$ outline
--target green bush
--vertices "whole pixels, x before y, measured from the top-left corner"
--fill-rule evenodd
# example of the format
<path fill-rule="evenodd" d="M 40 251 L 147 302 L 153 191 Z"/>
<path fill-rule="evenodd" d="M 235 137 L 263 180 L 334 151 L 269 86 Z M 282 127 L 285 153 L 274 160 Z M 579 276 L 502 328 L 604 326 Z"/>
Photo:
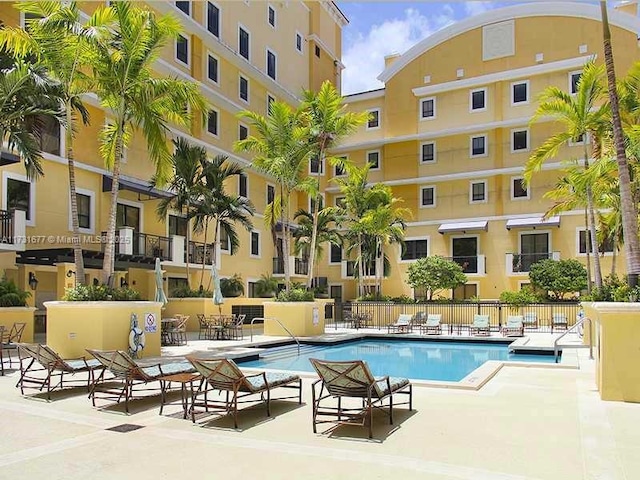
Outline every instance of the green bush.
<path fill-rule="evenodd" d="M 388 302 L 392 301 L 392 297 L 385 295 L 381 295 L 377 293 L 369 293 L 357 298 L 357 301 L 361 301 L 366 302 L 366 301 L 377 302 Z"/>
<path fill-rule="evenodd" d="M 529 274 L 530 279 L 534 287 L 551 293 L 551 298 L 555 300 L 563 300 L 567 294 L 579 292 L 587 287 L 587 272 L 583 264 L 574 259 L 561 260 L 559 261 L 549 259 L 545 259 L 535 263 L 531 266 Z"/>
<path fill-rule="evenodd" d="M 77 285 L 74 287 L 66 290 L 62 300 L 69 301 L 137 301 L 141 299 L 139 292 L 129 288 L 114 288 L 104 285 Z"/>
<path fill-rule="evenodd" d="M 32 294 L 21 289 L 11 280 L 2 279 L 0 282 L 0 307 L 17 307 L 26 306 L 26 301 Z"/>
<path fill-rule="evenodd" d="M 259 297 L 274 297 L 278 289 L 278 280 L 274 277 L 270 275 L 266 274 L 262 274 L 259 280 L 255 284 L 256 295 Z"/>
<path fill-rule="evenodd" d="M 313 291 L 309 291 L 305 289 L 301 288 L 293 288 L 288 291 L 284 290 L 280 291 L 276 297 L 276 301 L 281 302 L 302 302 L 313 301 L 314 299 Z"/>
<path fill-rule="evenodd" d="M 212 298 L 213 294 L 212 290 L 198 289 L 192 289 L 185 285 L 184 286 L 176 287 L 171 293 L 170 291 L 170 296 L 176 298 Z"/>
<path fill-rule="evenodd" d="M 422 288 L 426 289 L 429 293 L 428 299 L 432 300 L 435 293 L 441 290 L 450 289 L 454 289 L 466 283 L 467 279 L 461 266 L 455 262 L 440 256 L 430 256 L 421 258 L 410 264 L 408 268 L 408 284 L 415 289 Z"/>
<path fill-rule="evenodd" d="M 236 297 L 244 294 L 244 285 L 241 275 L 235 274 L 228 278 L 221 278 L 220 283 L 221 292 L 224 297 Z"/>
<path fill-rule="evenodd" d="M 601 288 L 593 288 L 591 294 L 581 297 L 585 300 L 598 301 L 629 301 L 627 300 L 615 300 L 618 298 L 625 298 L 630 293 L 627 284 L 622 279 L 618 278 L 615 274 L 611 274 L 603 280 L 603 284 Z"/>
<path fill-rule="evenodd" d="M 402 295 L 400 296 L 391 298 L 391 301 L 395 303 L 406 304 L 410 304 L 417 303 L 416 300 L 406 295 Z"/>
<path fill-rule="evenodd" d="M 532 303 L 536 303 L 540 300 L 536 294 L 532 290 L 528 288 L 523 289 L 518 291 L 503 291 L 500 295 L 499 299 L 503 303 L 509 304 L 515 307 L 521 307 Z"/>

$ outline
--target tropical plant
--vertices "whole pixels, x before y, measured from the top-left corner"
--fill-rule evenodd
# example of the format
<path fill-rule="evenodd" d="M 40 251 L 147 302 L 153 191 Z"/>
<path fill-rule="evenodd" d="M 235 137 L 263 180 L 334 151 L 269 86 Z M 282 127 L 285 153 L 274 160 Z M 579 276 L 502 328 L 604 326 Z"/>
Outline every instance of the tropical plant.
<path fill-rule="evenodd" d="M 517 310 L 529 304 L 538 302 L 540 300 L 534 291 L 530 288 L 522 288 L 521 290 L 515 291 L 504 291 L 500 294 L 499 298 L 500 302 L 507 304 Z"/>
<path fill-rule="evenodd" d="M 178 298 L 213 298 L 213 293 L 211 290 L 201 289 L 192 289 L 187 285 L 184 285 L 174 288 L 171 293 L 171 297 Z"/>
<path fill-rule="evenodd" d="M 467 280 L 462 268 L 458 263 L 440 256 L 429 256 L 420 258 L 410 264 L 407 271 L 408 275 L 408 284 L 415 289 L 421 288 L 428 292 L 428 300 L 433 300 L 434 294 L 442 290 L 449 289 L 454 289 L 465 284 Z"/>
<path fill-rule="evenodd" d="M 222 278 L 220 281 L 220 287 L 222 295 L 226 297 L 236 297 L 240 295 L 244 294 L 244 283 L 242 278 L 239 274 L 235 274 L 228 278 Z"/>
<path fill-rule="evenodd" d="M 101 42 L 93 51 L 90 62 L 95 83 L 95 89 L 102 107 L 109 112 L 108 120 L 100 135 L 100 152 L 108 169 L 112 171 L 112 183 L 103 266 L 103 282 L 111 282 L 113 277 L 117 204 L 122 157 L 125 148 L 130 144 L 135 128 L 140 131 L 145 140 L 150 160 L 154 163 L 156 183 L 161 187 L 170 177 L 172 162 L 166 138 L 170 123 L 188 127 L 191 121 L 191 112 L 204 112 L 206 108 L 204 99 L 197 84 L 189 81 L 154 76 L 153 65 L 168 42 L 174 40 L 181 30 L 180 21 L 170 15 L 158 17 L 153 11 L 123 2 L 113 2 L 112 7 L 118 26 L 109 41 Z"/>
<path fill-rule="evenodd" d="M 303 286 L 299 286 L 295 288 L 292 287 L 289 291 L 283 290 L 279 292 L 276 298 L 276 302 L 308 302 L 314 300 L 314 295 L 312 291 L 308 290 Z"/>
<path fill-rule="evenodd" d="M 278 280 L 274 277 L 270 275 L 266 274 L 262 274 L 259 280 L 258 279 L 255 283 L 256 294 L 260 297 L 271 297 L 275 296 L 278 289 Z"/>
<path fill-rule="evenodd" d="M 19 307 L 26 306 L 27 299 L 31 296 L 30 292 L 27 292 L 19 288 L 12 280 L 2 279 L 0 282 L 0 307 Z"/>
<path fill-rule="evenodd" d="M 139 292 L 129 288 L 113 288 L 106 285 L 87 285 L 79 284 L 74 287 L 66 290 L 62 300 L 69 301 L 137 301 L 141 299 Z"/>
<path fill-rule="evenodd" d="M 551 297 L 556 300 L 563 300 L 567 294 L 579 292 L 587 287 L 587 273 L 583 264 L 574 259 L 567 259 L 558 261 L 550 259 L 544 259 L 533 264 L 530 269 L 529 277 L 533 286 L 545 292 L 551 292 Z"/>
<path fill-rule="evenodd" d="M 296 255 L 303 255 L 310 259 L 309 251 L 311 247 L 314 228 L 314 215 L 316 216 L 316 223 L 315 228 L 317 240 L 315 258 L 318 259 L 322 258 L 325 244 L 342 245 L 342 236 L 336 224 L 336 209 L 331 207 L 325 207 L 315 214 L 309 212 L 303 209 L 299 209 L 293 216 L 297 223 L 297 228 L 293 233 L 295 241 L 294 248 Z M 317 263 L 315 267 L 314 277 L 317 277 Z M 310 261 L 308 267 L 311 272 L 312 266 Z"/>

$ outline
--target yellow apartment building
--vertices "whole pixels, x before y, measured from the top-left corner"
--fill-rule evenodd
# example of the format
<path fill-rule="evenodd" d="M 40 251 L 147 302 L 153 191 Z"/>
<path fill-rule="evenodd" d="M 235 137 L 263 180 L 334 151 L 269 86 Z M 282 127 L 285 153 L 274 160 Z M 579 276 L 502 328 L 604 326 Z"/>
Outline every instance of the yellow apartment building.
<path fill-rule="evenodd" d="M 496 299 L 503 290 L 516 290 L 528 282 L 529 265 L 542 258 L 586 260 L 584 210 L 570 211 L 543 221 L 542 216 L 553 203 L 541 197 L 556 184 L 565 160 L 584 158 L 582 142 L 566 147 L 535 176 L 529 188 L 522 187 L 523 166 L 532 152 L 559 128 L 547 118 L 530 126 L 540 92 L 551 84 L 573 94 L 584 64 L 592 58 L 603 63 L 602 30 L 598 5 L 563 2 L 536 2 L 492 10 L 441 29 L 400 55 L 389 56 L 379 78 L 385 88 L 345 96 L 350 110 L 371 112 L 370 121 L 333 152 L 358 164 L 371 163 L 370 181 L 388 184 L 414 213 L 408 224 L 404 251 L 397 245 L 386 248 L 393 272 L 383 282 L 383 293 L 391 296 L 414 293 L 406 283 L 407 264 L 426 255 L 450 256 L 464 267 L 469 283 L 454 293 L 459 298 Z M 632 0 L 609 12 L 617 72 L 621 77 L 635 61 L 640 60 L 638 4 Z M 334 297 L 339 290 L 348 299 L 356 293 L 349 262 L 343 259 L 339 248 L 333 248 L 323 264 Z M 326 191 L 328 205 L 340 201 L 338 190 L 330 184 Z M 611 268 L 611 250 L 602 257 L 603 277 Z M 618 271 L 624 270 L 624 259 L 619 259 Z M 325 171 L 328 179 L 341 172 Z"/>
<path fill-rule="evenodd" d="M 158 74 L 177 77 L 197 83 L 210 104 L 210 113 L 205 122 L 195 120 L 189 130 L 171 129 L 172 137 L 182 136 L 194 144 L 204 146 L 211 156 L 222 154 L 248 168 L 251 157 L 233 152 L 233 143 L 252 132 L 235 115 L 246 108 L 266 115 L 271 101 L 281 100 L 297 105 L 302 89 L 318 89 L 324 80 L 330 80 L 339 86 L 341 81 L 341 29 L 348 21 L 332 1 L 159 1 L 147 2 L 145 6 L 162 14 L 170 13 L 179 18 L 184 32 L 175 43 L 167 46 L 155 66 Z M 68 178 L 63 134 L 53 126 L 43 140 L 44 177 L 36 182 L 27 179 L 22 165 L 3 153 L 0 185 L 2 241 L 0 245 L 0 262 L 6 276 L 34 295 L 29 302 L 41 308 L 44 301 L 61 298 L 65 289 L 76 283 L 71 244 L 71 226 Z M 123 240 L 117 247 L 117 285 L 127 285 L 140 291 L 143 298 L 152 298 L 154 290 L 152 270 L 154 257 L 161 257 L 167 293 L 186 280 L 186 261 L 191 265 L 191 286 L 196 289 L 200 283 L 200 264 L 205 263 L 204 286 L 209 287 L 210 253 L 205 254 L 203 236 L 196 236 L 189 245 L 185 245 L 186 222 L 177 211 L 160 220 L 156 213 L 157 202 L 171 192 L 150 188 L 149 180 L 154 172 L 142 138 L 137 136 L 125 155 L 118 204 L 117 232 Z M 90 125 L 79 129 L 75 138 L 76 172 L 87 283 L 98 281 L 103 258 L 100 234 L 106 230 L 111 177 L 99 153 L 98 133 L 106 118 L 95 96 L 85 98 L 91 117 Z M 250 199 L 256 207 L 253 232 L 239 229 L 240 249 L 236 256 L 229 256 L 227 242 L 222 238 L 220 269 L 222 278 L 240 273 L 250 296 L 253 283 L 263 274 L 273 274 L 274 250 L 270 232 L 265 227 L 262 213 L 276 186 L 265 177 L 247 168 L 245 176 L 229 188 Z M 8 2 L 1 2 L 0 18 L 7 26 L 24 25 L 25 18 Z M 82 11 L 90 14 L 101 2 L 81 2 Z M 293 209 L 306 204 L 306 198 L 292 198 Z M 305 272 L 298 270 L 297 278 L 302 281 Z M 206 243 L 213 242 L 210 230 Z"/>

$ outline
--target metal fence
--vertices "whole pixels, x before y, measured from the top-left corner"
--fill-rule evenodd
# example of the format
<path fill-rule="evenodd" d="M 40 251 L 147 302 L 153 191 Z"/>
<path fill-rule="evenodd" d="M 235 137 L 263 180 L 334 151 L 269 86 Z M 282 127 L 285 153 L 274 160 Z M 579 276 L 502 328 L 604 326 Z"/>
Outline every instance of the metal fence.
<path fill-rule="evenodd" d="M 5 243 L 14 244 L 14 229 L 13 212 L 5 210 L 0 210 L 0 243 Z"/>
<path fill-rule="evenodd" d="M 574 302 L 539 303 L 518 307 L 504 303 L 492 301 L 479 302 L 440 302 L 405 304 L 386 302 L 349 302 L 336 305 L 336 309 L 341 309 L 333 314 L 334 319 L 327 321 L 327 326 L 336 328 L 340 327 L 351 328 L 351 316 L 365 314 L 370 319 L 367 324 L 367 328 L 387 329 L 388 325 L 395 323 L 400 314 L 409 314 L 413 316 L 419 313 L 426 315 L 431 314 L 442 314 L 441 322 L 449 333 L 458 333 L 471 325 L 476 314 L 489 315 L 490 323 L 492 330 L 499 330 L 500 326 L 505 324 L 509 315 L 525 315 L 525 328 L 531 331 L 548 332 L 552 331 L 552 320 L 555 315 L 561 314 L 566 318 L 569 328 L 575 324 L 577 315 L 580 309 L 580 303 Z"/>

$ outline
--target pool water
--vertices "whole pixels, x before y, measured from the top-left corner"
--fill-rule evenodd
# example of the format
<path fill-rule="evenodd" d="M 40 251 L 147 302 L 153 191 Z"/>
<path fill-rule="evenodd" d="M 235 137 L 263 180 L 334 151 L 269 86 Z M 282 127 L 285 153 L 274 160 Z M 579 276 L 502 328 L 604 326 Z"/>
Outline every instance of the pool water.
<path fill-rule="evenodd" d="M 379 340 L 361 340 L 359 341 L 327 346 L 303 345 L 299 356 L 296 348 L 291 346 L 271 349 L 261 354 L 260 359 L 239 363 L 243 367 L 248 367 L 281 370 L 314 372 L 309 358 L 328 360 L 365 360 L 375 376 L 387 375 L 414 379 L 458 382 L 488 360 L 533 362 L 538 363 L 554 363 L 553 355 L 530 355 L 509 353 L 508 345 L 500 344 L 477 343 Z"/>

